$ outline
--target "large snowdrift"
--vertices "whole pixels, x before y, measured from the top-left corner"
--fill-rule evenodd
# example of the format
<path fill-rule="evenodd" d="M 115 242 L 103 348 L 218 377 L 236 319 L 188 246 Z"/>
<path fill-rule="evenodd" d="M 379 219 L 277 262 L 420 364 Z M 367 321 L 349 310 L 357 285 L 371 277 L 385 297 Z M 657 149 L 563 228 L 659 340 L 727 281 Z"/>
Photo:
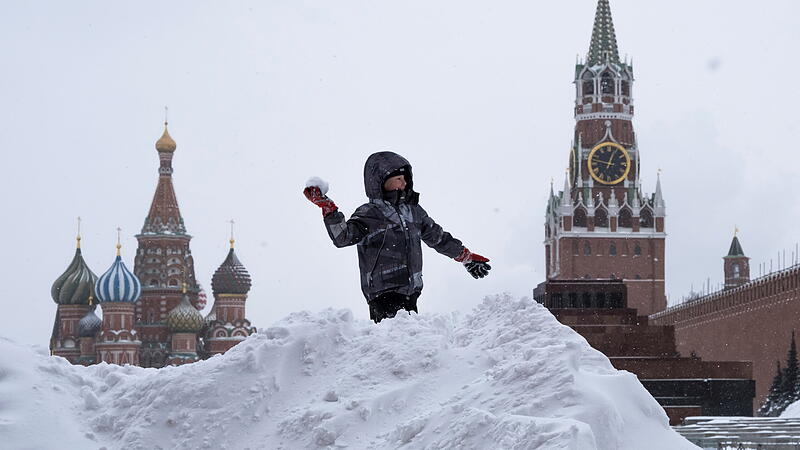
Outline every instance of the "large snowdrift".
<path fill-rule="evenodd" d="M 349 310 L 296 313 L 253 336 L 224 355 L 194 364 L 157 370 L 105 365 L 80 367 L 0 338 L 0 434 L 5 448 L 200 448 L 255 449 L 334 448 L 593 449 L 677 449 L 694 447 L 669 428 L 665 413 L 631 373 L 614 370 L 607 358 L 590 347 L 581 336 L 557 322 L 545 308 L 529 300 L 499 296 L 488 298 L 469 315 L 401 315 L 378 325 L 353 318 Z"/>

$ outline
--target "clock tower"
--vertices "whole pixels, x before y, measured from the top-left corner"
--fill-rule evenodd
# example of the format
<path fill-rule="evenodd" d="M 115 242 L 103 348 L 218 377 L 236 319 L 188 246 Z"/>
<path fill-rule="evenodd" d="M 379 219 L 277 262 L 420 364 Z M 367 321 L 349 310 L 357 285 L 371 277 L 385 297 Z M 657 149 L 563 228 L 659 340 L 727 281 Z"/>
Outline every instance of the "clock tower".
<path fill-rule="evenodd" d="M 640 177 L 640 153 L 632 121 L 634 112 L 632 64 L 620 59 L 608 0 L 599 0 L 588 55 L 575 66 L 575 126 L 563 191 L 556 194 L 551 190 L 546 212 L 545 235 L 546 270 L 548 279 L 622 279 L 627 287 L 629 306 L 645 316 L 666 309 L 664 274 L 665 222 L 665 206 L 658 175 L 654 194 L 643 193 Z"/>

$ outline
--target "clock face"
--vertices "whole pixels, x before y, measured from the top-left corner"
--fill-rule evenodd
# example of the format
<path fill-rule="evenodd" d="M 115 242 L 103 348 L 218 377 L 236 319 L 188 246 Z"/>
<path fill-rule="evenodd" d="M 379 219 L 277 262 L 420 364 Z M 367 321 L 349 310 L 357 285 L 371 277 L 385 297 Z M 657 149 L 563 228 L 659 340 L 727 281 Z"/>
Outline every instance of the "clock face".
<path fill-rule="evenodd" d="M 579 166 L 578 159 L 574 147 L 570 149 L 569 173 L 570 183 L 574 183 L 577 175 L 576 172 Z"/>
<path fill-rule="evenodd" d="M 590 152 L 587 160 L 589 172 L 593 179 L 601 184 L 612 185 L 620 182 L 626 178 L 630 170 L 631 161 L 628 153 L 623 146 L 613 142 L 602 142 L 594 147 Z"/>

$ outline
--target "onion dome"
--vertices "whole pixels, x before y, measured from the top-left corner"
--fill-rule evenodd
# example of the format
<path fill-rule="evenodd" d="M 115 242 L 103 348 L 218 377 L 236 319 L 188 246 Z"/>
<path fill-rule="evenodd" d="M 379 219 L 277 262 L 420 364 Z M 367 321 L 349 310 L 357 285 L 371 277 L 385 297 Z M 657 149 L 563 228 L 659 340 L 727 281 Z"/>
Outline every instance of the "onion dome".
<path fill-rule="evenodd" d="M 78 245 L 72 261 L 65 271 L 53 284 L 51 290 L 51 295 L 55 303 L 62 305 L 88 305 L 90 297 L 94 295 L 94 287 L 97 277 L 88 267 L 82 257 L 80 246 L 80 238 L 78 238 Z"/>
<path fill-rule="evenodd" d="M 213 294 L 247 294 L 251 286 L 251 278 L 248 272 L 238 259 L 235 254 L 233 246 L 234 240 L 231 238 L 231 248 L 226 258 L 219 268 L 217 269 L 212 278 L 212 290 Z"/>
<path fill-rule="evenodd" d="M 207 304 L 207 295 L 205 291 L 200 284 L 198 284 L 199 290 L 197 300 L 195 306 L 198 311 L 202 311 L 205 307 Z"/>
<path fill-rule="evenodd" d="M 161 137 L 157 141 L 155 145 L 158 152 L 164 152 L 171 153 L 175 151 L 177 146 L 175 141 L 171 137 L 167 129 L 167 122 L 165 122 L 165 128 L 163 133 Z"/>
<path fill-rule="evenodd" d="M 127 268 L 122 260 L 120 253 L 121 244 L 117 244 L 117 255 L 115 260 L 111 267 L 98 279 L 95 285 L 95 293 L 100 302 L 117 302 L 115 303 L 127 302 L 131 303 L 136 301 L 139 297 L 141 293 L 141 284 L 139 279 L 132 273 Z"/>
<path fill-rule="evenodd" d="M 102 321 L 95 313 L 96 306 L 93 305 L 79 322 L 78 325 L 79 337 L 94 337 L 100 329 L 102 325 Z"/>
<path fill-rule="evenodd" d="M 204 325 L 204 321 L 203 317 L 197 309 L 191 305 L 188 295 L 185 292 L 180 303 L 166 315 L 166 321 L 167 327 L 173 332 L 190 332 L 195 333 L 201 330 Z"/>
<path fill-rule="evenodd" d="M 213 322 L 217 320 L 216 311 L 216 303 L 212 306 L 211 310 L 206 316 L 204 320 L 206 326 L 210 326 Z"/>

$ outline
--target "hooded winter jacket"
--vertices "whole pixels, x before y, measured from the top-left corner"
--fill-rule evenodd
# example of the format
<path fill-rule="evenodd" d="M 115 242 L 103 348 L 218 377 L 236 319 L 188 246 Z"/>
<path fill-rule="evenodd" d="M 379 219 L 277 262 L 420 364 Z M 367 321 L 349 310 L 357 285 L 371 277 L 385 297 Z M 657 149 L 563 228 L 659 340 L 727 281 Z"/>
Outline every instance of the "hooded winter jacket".
<path fill-rule="evenodd" d="M 364 185 L 369 202 L 357 208 L 349 220 L 338 210 L 326 216 L 324 220 L 329 236 L 337 248 L 357 244 L 362 291 L 368 302 L 387 292 L 395 292 L 405 295 L 411 295 L 420 292 L 423 286 L 421 241 L 440 253 L 452 258 L 459 256 L 464 248 L 461 242 L 453 237 L 434 221 L 418 203 L 419 194 L 413 191 L 413 182 L 411 166 L 405 158 L 392 152 L 377 152 L 367 159 L 364 170 Z M 406 179 L 406 190 L 385 192 L 382 187 L 388 175 L 402 169 Z"/>

